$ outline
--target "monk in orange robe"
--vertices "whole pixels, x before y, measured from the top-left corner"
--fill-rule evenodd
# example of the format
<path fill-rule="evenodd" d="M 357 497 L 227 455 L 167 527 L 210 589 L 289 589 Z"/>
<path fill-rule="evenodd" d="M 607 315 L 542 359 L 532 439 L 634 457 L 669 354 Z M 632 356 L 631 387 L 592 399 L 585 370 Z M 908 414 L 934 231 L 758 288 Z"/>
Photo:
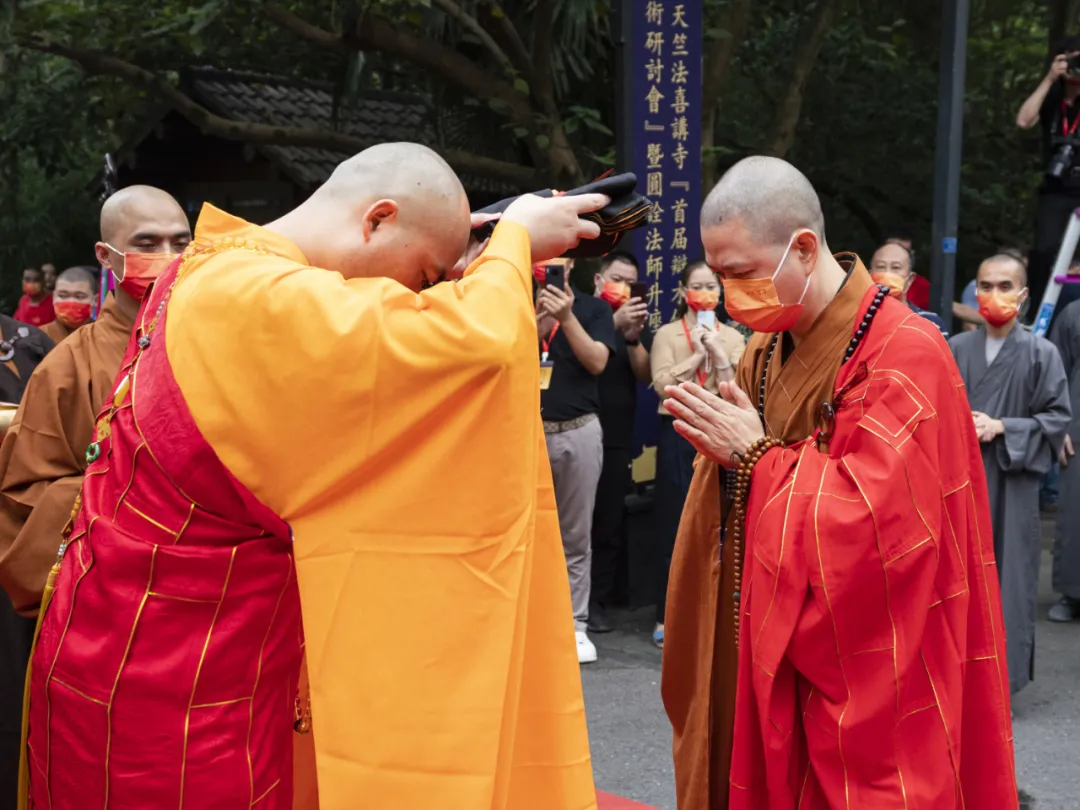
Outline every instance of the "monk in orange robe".
<path fill-rule="evenodd" d="M 93 305 L 98 289 L 98 282 L 92 268 L 75 266 L 66 269 L 55 278 L 55 286 L 53 292 L 53 305 L 56 319 L 44 325 L 42 331 L 58 344 L 84 325 L 91 322 Z"/>
<path fill-rule="evenodd" d="M 700 451 L 672 562 L 662 692 L 673 729 L 679 810 L 772 810 L 1012 808 L 1018 807 L 1000 604 L 984 474 L 962 382 L 939 330 L 874 286 L 857 256 L 830 256 L 818 196 L 800 172 L 777 158 L 750 158 L 734 166 L 713 189 L 702 210 L 702 232 L 708 263 L 722 276 L 729 315 L 754 330 L 735 382 L 724 385 L 718 398 L 689 383 L 667 389 L 677 428 Z"/>
<path fill-rule="evenodd" d="M 119 287 L 107 300 L 97 320 L 77 330 L 50 352 L 30 379 L 19 409 L 0 449 L 0 581 L 19 614 L 35 616 L 47 578 L 61 542 L 61 530 L 68 521 L 87 465 L 86 449 L 93 439 L 94 420 L 114 385 L 141 302 L 153 277 L 125 272 L 123 252 L 179 254 L 191 240 L 190 227 L 183 209 L 168 193 L 152 187 L 132 186 L 119 191 L 104 202 L 101 212 L 101 241 L 95 246 L 101 263 L 113 272 Z M 69 268 L 58 279 L 54 297 L 59 304 L 69 301 L 88 308 L 94 296 L 82 268 Z"/>
<path fill-rule="evenodd" d="M 470 211 L 461 183 L 441 158 L 421 146 L 394 144 L 371 148 L 343 164 L 301 207 L 263 228 L 205 206 L 190 248 L 164 272 L 144 306 L 115 389 L 98 419 L 78 515 L 66 540 L 51 602 L 44 607 L 31 667 L 26 758 L 30 807 L 292 808 L 294 783 L 292 737 L 312 727 L 319 808 L 380 808 L 583 810 L 596 807 L 565 567 L 539 411 L 539 369 L 530 266 L 559 255 L 600 229 L 578 217 L 609 202 L 605 196 L 522 198 L 504 212 L 487 245 L 456 283 L 435 284 L 453 271 L 469 241 Z M 309 685 L 298 689 L 303 650 Z"/>

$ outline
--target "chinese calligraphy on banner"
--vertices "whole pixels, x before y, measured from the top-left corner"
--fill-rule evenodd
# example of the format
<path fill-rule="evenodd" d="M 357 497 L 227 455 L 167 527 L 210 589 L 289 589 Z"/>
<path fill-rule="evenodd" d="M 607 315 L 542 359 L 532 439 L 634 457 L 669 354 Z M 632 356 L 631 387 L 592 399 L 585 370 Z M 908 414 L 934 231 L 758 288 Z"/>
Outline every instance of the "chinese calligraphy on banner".
<path fill-rule="evenodd" d="M 630 71 L 634 89 L 633 169 L 654 205 L 648 226 L 635 232 L 632 247 L 644 272 L 641 280 L 649 284 L 650 328 L 654 331 L 673 318 L 678 304 L 677 291 L 680 276 L 687 263 L 701 256 L 698 219 L 701 199 L 701 136 L 702 2 L 668 0 L 634 0 L 633 49 Z"/>
<path fill-rule="evenodd" d="M 641 267 L 640 280 L 649 284 L 650 329 L 654 332 L 676 316 L 680 276 L 687 263 L 703 256 L 698 227 L 701 197 L 702 0 L 633 0 L 632 45 L 627 75 L 623 79 L 632 83 L 634 103 L 631 154 L 639 185 L 654 204 L 648 226 L 634 231 L 630 246 Z M 642 390 L 638 400 L 635 456 L 642 446 L 655 446 L 658 427 L 657 402 L 654 392 Z"/>

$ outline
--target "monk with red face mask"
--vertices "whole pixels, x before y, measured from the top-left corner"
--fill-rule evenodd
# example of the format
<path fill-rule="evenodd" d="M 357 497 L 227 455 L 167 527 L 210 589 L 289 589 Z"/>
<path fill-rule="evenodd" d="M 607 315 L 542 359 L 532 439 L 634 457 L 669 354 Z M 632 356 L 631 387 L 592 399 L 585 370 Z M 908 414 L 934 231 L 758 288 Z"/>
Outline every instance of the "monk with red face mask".
<path fill-rule="evenodd" d="M 1017 805 L 1001 603 L 982 454 L 959 371 L 939 330 L 874 284 L 856 255 L 830 253 L 819 198 L 805 176 L 783 160 L 755 156 L 732 166 L 702 205 L 701 229 L 707 262 L 721 276 L 728 315 L 755 331 L 733 381 L 721 383 L 715 396 L 691 380 L 666 389 L 675 430 L 699 451 L 672 562 L 661 692 L 674 732 L 675 771 L 680 810 L 896 810 L 1016 809 Z"/>
<path fill-rule="evenodd" d="M 56 319 L 42 327 L 42 331 L 58 344 L 86 324 L 92 320 L 93 304 L 97 294 L 98 284 L 96 276 L 92 268 L 76 266 L 64 270 L 55 280 L 55 286 L 53 294 L 53 305 Z"/>
<path fill-rule="evenodd" d="M 134 186 L 119 191 L 104 203 L 101 213 L 101 241 L 96 244 L 97 259 L 111 271 L 119 287 L 107 299 L 97 320 L 76 330 L 46 357 L 30 380 L 16 416 L 0 447 L 0 581 L 19 613 L 35 616 L 45 581 L 60 544 L 62 529 L 69 517 L 86 467 L 86 450 L 93 437 L 94 420 L 112 388 L 140 307 L 154 274 L 168 262 L 144 262 L 137 268 L 126 267 L 125 254 L 179 254 L 191 239 L 190 226 L 182 208 L 169 194 L 154 187 Z M 73 326 L 88 319 L 91 296 L 85 301 L 65 296 L 58 304 L 70 301 L 77 306 L 59 311 Z M 58 279 L 56 296 L 65 292 L 65 276 L 81 268 L 71 268 Z"/>

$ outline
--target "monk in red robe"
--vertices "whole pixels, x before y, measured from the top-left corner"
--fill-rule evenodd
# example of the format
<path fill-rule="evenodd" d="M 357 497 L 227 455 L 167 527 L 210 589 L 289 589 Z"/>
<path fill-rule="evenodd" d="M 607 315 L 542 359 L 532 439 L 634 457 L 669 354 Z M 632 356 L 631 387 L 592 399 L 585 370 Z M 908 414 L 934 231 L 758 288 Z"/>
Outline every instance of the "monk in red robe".
<path fill-rule="evenodd" d="M 604 195 L 517 200 L 506 210 L 485 248 L 456 283 L 435 284 L 454 271 L 471 238 L 468 202 L 458 179 L 439 156 L 420 146 L 387 143 L 347 160 L 302 206 L 262 228 L 206 205 L 191 244 L 180 259 L 126 253 L 125 277 L 160 261 L 168 265 L 143 306 L 113 391 L 97 419 L 77 517 L 64 544 L 51 602 L 47 588 L 31 668 L 25 771 L 33 810 L 82 808 L 293 809 L 295 784 L 311 787 L 307 772 L 294 781 L 294 731 L 311 732 L 316 785 L 297 798 L 300 810 L 374 808 L 462 810 L 594 810 L 596 805 L 564 560 L 539 411 L 539 372 L 530 262 L 552 259 L 600 229 L 577 216 L 608 204 Z M 307 686 L 297 686 L 306 659 Z"/>
<path fill-rule="evenodd" d="M 702 235 L 708 262 L 722 277 L 728 314 L 754 330 L 734 383 L 724 384 L 719 398 L 690 383 L 667 389 L 677 428 L 700 452 L 672 563 L 662 697 L 674 728 L 676 778 L 680 810 L 773 810 L 1017 808 L 1001 608 L 985 480 L 962 381 L 938 329 L 873 285 L 858 257 L 829 255 L 818 196 L 803 175 L 782 160 L 752 157 L 734 166 L 711 192 L 702 210 Z"/>

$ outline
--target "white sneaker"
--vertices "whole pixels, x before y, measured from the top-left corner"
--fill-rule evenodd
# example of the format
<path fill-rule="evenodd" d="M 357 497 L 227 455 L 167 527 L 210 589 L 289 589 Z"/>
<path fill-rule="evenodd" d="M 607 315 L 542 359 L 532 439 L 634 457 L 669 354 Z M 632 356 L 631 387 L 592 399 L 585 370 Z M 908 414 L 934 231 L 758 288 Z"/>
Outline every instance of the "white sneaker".
<path fill-rule="evenodd" d="M 596 662 L 598 657 L 596 648 L 584 631 L 576 631 L 576 637 L 577 649 L 579 664 L 584 664 Z"/>

